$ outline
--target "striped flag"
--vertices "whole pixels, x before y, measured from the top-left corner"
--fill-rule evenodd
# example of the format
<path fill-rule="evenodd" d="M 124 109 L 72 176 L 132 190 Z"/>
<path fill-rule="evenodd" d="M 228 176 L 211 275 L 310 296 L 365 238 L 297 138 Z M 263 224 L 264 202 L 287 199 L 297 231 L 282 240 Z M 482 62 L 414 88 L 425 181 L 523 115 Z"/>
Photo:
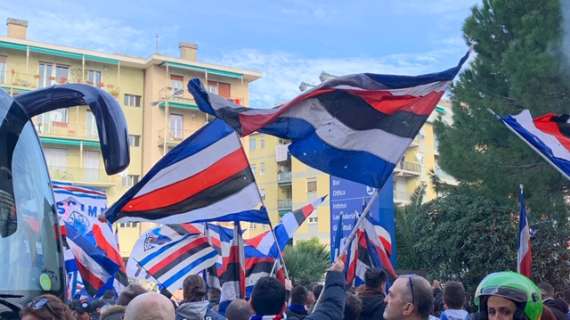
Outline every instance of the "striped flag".
<path fill-rule="evenodd" d="M 225 310 L 231 301 L 245 297 L 245 269 L 244 244 L 241 235 L 240 222 L 235 222 L 232 244 L 228 249 L 224 249 L 222 253 L 223 264 L 222 268 L 223 272 L 220 277 L 221 291 L 219 310 L 220 314 L 225 314 Z"/>
<path fill-rule="evenodd" d="M 503 123 L 529 145 L 555 168 L 567 178 L 570 179 L 570 115 L 566 114 L 560 115 L 549 113 L 533 119 L 529 111 L 525 110 L 517 115 L 500 118 Z"/>
<path fill-rule="evenodd" d="M 199 130 L 168 153 L 134 186 L 106 212 L 108 221 L 114 222 L 122 218 L 127 218 L 132 221 L 139 221 L 143 220 L 167 224 L 174 224 L 204 221 L 248 221 L 260 223 L 269 223 L 267 212 L 261 206 L 262 202 L 253 175 L 237 134 L 221 120 L 215 120 Z"/>
<path fill-rule="evenodd" d="M 194 79 L 189 82 L 188 87 L 201 110 L 224 120 L 243 136 L 247 135 L 255 131 L 266 133 L 291 140 L 289 147 L 290 153 L 306 164 L 329 174 L 365 184 L 377 188 L 381 188 L 392 172 L 395 166 L 424 123 L 467 58 L 467 53 L 456 67 L 439 73 L 416 76 L 403 76 L 372 74 L 368 73 L 344 76 L 328 80 L 288 102 L 271 109 L 260 109 L 244 108 L 207 91 L 198 79 Z"/>
<path fill-rule="evenodd" d="M 325 201 L 326 196 L 315 199 L 315 200 L 310 203 L 292 212 L 285 214 L 281 219 L 280 223 L 276 225 L 274 229 L 275 235 L 278 241 L 279 248 L 283 250 L 289 241 L 293 238 L 294 234 L 301 224 Z M 253 247 L 263 255 L 278 258 L 280 255 L 273 236 L 269 230 L 255 237 L 245 240 L 246 245 Z"/>
<path fill-rule="evenodd" d="M 517 272 L 518 272 L 530 278 L 531 274 L 532 266 L 532 255 L 531 251 L 530 230 L 526 214 L 526 209 L 525 205 L 524 196 L 523 186 L 521 184 L 520 188 L 519 199 L 520 208 L 519 221 L 519 235 L 518 239 L 517 262 Z"/>

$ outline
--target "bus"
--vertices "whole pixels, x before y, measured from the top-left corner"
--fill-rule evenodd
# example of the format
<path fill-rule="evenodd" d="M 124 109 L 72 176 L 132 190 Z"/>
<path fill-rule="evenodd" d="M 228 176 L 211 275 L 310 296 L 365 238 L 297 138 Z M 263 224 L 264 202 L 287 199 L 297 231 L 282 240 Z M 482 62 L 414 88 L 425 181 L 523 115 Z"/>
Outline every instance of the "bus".
<path fill-rule="evenodd" d="M 0 319 L 18 319 L 18 311 L 33 297 L 46 293 L 53 294 L 63 299 L 66 287 L 62 248 L 62 242 L 50 179 L 41 145 L 33 124 L 31 118 L 37 115 L 57 109 L 83 105 L 89 106 L 95 117 L 106 172 L 111 175 L 123 171 L 130 162 L 126 121 L 120 106 L 112 96 L 103 90 L 83 84 L 66 84 L 32 91 L 12 97 L 0 88 Z"/>

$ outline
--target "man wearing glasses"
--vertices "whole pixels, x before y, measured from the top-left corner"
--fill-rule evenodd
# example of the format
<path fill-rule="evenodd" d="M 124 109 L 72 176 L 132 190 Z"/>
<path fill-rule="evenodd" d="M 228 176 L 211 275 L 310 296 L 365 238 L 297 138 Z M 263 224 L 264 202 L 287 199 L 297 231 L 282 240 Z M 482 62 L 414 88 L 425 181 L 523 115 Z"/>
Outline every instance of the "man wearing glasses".
<path fill-rule="evenodd" d="M 389 290 L 385 300 L 386 305 L 383 316 L 385 320 L 398 320 L 402 319 L 419 320 L 427 320 L 433 307 L 433 292 L 430 283 L 423 277 L 416 275 L 407 275 L 398 277 Z"/>

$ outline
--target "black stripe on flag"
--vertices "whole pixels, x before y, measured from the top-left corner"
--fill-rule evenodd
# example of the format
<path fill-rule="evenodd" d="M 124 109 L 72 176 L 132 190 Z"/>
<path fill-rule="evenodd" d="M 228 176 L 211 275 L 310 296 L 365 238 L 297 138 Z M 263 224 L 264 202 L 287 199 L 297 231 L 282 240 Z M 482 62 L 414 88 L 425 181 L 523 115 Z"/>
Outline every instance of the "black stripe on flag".
<path fill-rule="evenodd" d="M 241 268 L 240 264 L 235 262 L 232 262 L 228 264 L 226 269 L 222 275 L 220 279 L 221 283 L 236 281 L 239 281 L 239 276 Z"/>
<path fill-rule="evenodd" d="M 402 111 L 391 114 L 386 114 L 372 107 L 362 98 L 343 91 L 333 91 L 335 92 L 326 93 L 316 98 L 329 114 L 337 119 L 348 127 L 354 130 L 362 130 L 379 129 L 398 136 L 408 138 L 414 138 L 418 131 L 428 118 L 426 115 L 420 115 L 406 111 Z"/>
<path fill-rule="evenodd" d="M 293 214 L 297 223 L 298 226 L 300 226 L 304 221 L 307 217 L 308 216 L 305 216 L 303 212 L 303 208 L 293 211 Z"/>
<path fill-rule="evenodd" d="M 178 214 L 202 208 L 223 200 L 228 197 L 238 192 L 253 183 L 254 179 L 250 169 L 248 168 L 222 182 L 202 191 L 199 193 L 183 201 L 167 207 L 148 211 L 128 212 L 122 212 L 120 216 L 139 217 L 147 219 L 159 219 Z"/>
<path fill-rule="evenodd" d="M 271 272 L 273 268 L 274 262 L 265 261 L 263 262 L 259 262 L 254 264 L 250 269 L 246 270 L 246 276 L 248 277 L 254 274 L 259 273 L 271 273 Z"/>
<path fill-rule="evenodd" d="M 214 251 L 206 241 L 205 243 L 201 244 L 186 251 L 181 255 L 157 271 L 152 275 L 157 278 L 160 277 L 178 265 L 182 263 L 187 259 L 193 255 L 203 250 L 210 250 Z M 189 244 L 184 244 L 187 245 Z"/>
<path fill-rule="evenodd" d="M 558 123 L 559 130 L 565 137 L 570 139 L 570 115 L 566 114 L 564 114 L 558 116 L 554 118 L 554 121 Z"/>

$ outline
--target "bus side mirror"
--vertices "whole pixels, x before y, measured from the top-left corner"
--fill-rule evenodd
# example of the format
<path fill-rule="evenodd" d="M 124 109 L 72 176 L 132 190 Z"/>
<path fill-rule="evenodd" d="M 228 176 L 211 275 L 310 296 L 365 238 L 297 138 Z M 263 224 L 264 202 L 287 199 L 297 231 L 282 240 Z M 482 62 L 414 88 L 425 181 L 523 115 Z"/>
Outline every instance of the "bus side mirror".
<path fill-rule="evenodd" d="M 20 104 L 24 111 L 30 119 L 34 116 L 60 108 L 68 108 L 73 106 L 88 105 L 93 113 L 96 121 L 106 172 L 110 175 L 118 173 L 122 171 L 128 166 L 130 161 L 127 126 L 125 118 L 120 106 L 113 96 L 103 90 L 88 85 L 80 84 L 64 84 L 36 90 L 14 97 L 15 101 Z"/>

